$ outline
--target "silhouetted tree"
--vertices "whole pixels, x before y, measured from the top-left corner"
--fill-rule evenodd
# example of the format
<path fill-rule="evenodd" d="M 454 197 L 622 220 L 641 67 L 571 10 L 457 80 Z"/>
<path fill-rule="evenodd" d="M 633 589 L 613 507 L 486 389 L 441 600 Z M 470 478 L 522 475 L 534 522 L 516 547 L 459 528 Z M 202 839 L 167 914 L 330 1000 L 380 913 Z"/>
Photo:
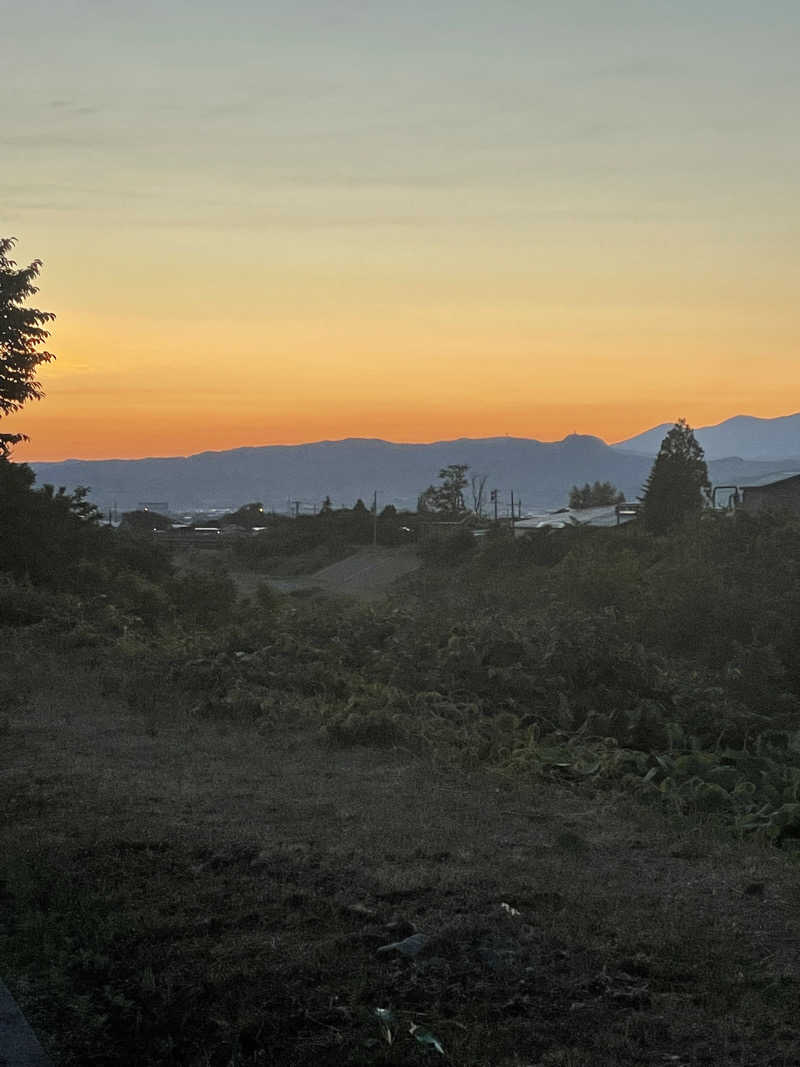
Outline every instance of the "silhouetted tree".
<path fill-rule="evenodd" d="M 463 493 L 469 484 L 465 472 L 470 468 L 465 464 L 454 464 L 441 469 L 439 473 L 441 484 L 437 486 L 430 485 L 418 498 L 418 512 L 434 512 L 450 514 L 460 514 L 466 511 Z"/>
<path fill-rule="evenodd" d="M 322 504 L 320 514 L 324 515 L 328 515 L 332 513 L 333 509 L 332 502 L 330 496 L 327 494 Z"/>
<path fill-rule="evenodd" d="M 356 502 L 353 508 L 354 513 L 359 516 L 364 516 L 369 515 L 368 509 L 360 497 Z"/>
<path fill-rule="evenodd" d="M 55 318 L 54 314 L 23 306 L 26 300 L 39 290 L 34 284 L 41 267 L 41 261 L 35 260 L 28 267 L 20 268 L 8 256 L 15 243 L 15 238 L 0 238 L 0 417 L 16 412 L 29 400 L 39 399 L 45 394 L 34 375 L 38 366 L 55 358 L 53 354 L 41 348 L 50 334 L 43 325 Z M 27 439 L 25 434 L 0 433 L 0 456 L 6 456 L 14 444 Z"/>
<path fill-rule="evenodd" d="M 569 495 L 569 508 L 580 510 L 593 507 L 610 506 L 624 501 L 624 495 L 609 481 L 604 482 L 597 481 L 592 485 L 585 483 L 584 487 L 573 486 Z"/>
<path fill-rule="evenodd" d="M 689 516 L 699 514 L 708 498 L 710 483 L 703 450 L 697 441 L 692 430 L 684 419 L 680 419 L 668 433 L 662 442 L 644 489 L 643 501 L 643 518 L 646 529 L 656 533 L 666 532 L 678 525 Z"/>
<path fill-rule="evenodd" d="M 87 498 L 88 489 L 81 487 L 71 493 L 48 484 L 34 489 L 35 475 L 30 466 L 0 458 L 0 571 L 28 577 L 35 582 L 45 582 L 63 587 L 69 585 L 82 561 L 95 555 L 105 542 L 107 531 L 100 528 L 100 512 Z"/>
<path fill-rule="evenodd" d="M 472 475 L 470 481 L 472 500 L 472 509 L 477 516 L 482 516 L 484 507 L 485 491 L 488 475 Z"/>

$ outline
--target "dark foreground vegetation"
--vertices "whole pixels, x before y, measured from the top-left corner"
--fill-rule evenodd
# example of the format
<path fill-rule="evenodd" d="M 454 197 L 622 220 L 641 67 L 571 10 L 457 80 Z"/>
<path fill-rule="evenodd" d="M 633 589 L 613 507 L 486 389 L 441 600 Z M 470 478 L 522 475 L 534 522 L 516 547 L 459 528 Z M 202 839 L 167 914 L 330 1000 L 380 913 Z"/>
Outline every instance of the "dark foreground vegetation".
<path fill-rule="evenodd" d="M 422 567 L 380 607 L 322 599 L 281 598 L 256 580 L 249 598 L 237 593 L 236 572 L 259 564 L 236 547 L 182 567 L 149 539 L 102 529 L 82 496 L 32 489 L 25 468 L 0 461 L 5 508 L 0 513 L 0 742 L 3 751 L 0 922 L 1 971 L 58 1065 L 401 1064 L 440 1060 L 475 1067 L 679 1064 L 791 1065 L 800 1063 L 797 862 L 800 827 L 800 524 L 787 516 L 703 515 L 660 537 L 637 528 L 538 530 L 514 542 L 501 530 L 476 542 L 470 535 L 424 548 Z M 286 532 L 285 557 L 298 549 Z"/>

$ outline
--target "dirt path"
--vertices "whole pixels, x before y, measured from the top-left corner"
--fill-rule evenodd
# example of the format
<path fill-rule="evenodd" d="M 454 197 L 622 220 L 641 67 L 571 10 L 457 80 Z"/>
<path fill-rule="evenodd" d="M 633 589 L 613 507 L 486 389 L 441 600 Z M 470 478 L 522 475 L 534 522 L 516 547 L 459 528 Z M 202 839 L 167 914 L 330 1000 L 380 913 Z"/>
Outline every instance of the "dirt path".
<path fill-rule="evenodd" d="M 234 1044 L 241 1064 L 407 1064 L 425 1058 L 409 1027 L 424 1024 L 442 1042 L 450 1062 L 470 1067 L 593 1067 L 719 1064 L 765 1067 L 800 1063 L 800 1035 L 794 1015 L 799 978 L 797 869 L 776 851 L 717 839 L 701 829 L 678 828 L 621 800 L 568 784 L 513 785 L 492 775 L 446 773 L 400 750 L 329 749 L 310 723 L 286 722 L 267 731 L 177 719 L 164 707 L 159 723 L 146 724 L 97 692 L 90 679 L 66 681 L 51 664 L 29 706 L 15 714 L 0 745 L 2 892 L 7 903 L 35 891 L 36 872 L 49 881 L 39 921 L 47 947 L 43 966 L 27 965 L 10 928 L 0 924 L 9 985 L 56 1063 L 228 1064 Z M 374 1012 L 379 1008 L 393 1011 L 391 1045 Z M 94 1026 L 105 1053 L 91 1050 Z"/>
<path fill-rule="evenodd" d="M 288 578 L 255 576 L 252 572 L 235 572 L 233 576 L 241 592 L 250 593 L 259 580 L 265 580 L 277 590 L 286 593 L 317 590 L 336 595 L 352 596 L 364 601 L 378 600 L 388 592 L 395 581 L 418 568 L 419 560 L 414 545 L 396 547 L 375 547 L 365 548 L 312 574 Z"/>

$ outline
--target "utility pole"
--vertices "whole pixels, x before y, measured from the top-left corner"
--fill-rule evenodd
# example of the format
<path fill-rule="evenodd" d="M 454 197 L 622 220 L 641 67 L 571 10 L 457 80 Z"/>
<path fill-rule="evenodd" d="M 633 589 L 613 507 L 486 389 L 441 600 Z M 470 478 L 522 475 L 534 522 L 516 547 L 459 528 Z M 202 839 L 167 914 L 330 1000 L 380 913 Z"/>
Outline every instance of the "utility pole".
<path fill-rule="evenodd" d="M 514 494 L 511 490 L 511 509 L 510 507 L 511 515 L 511 526 L 513 531 L 514 527 L 515 517 L 515 513 Z"/>
<path fill-rule="evenodd" d="M 490 498 L 494 508 L 494 521 L 496 526 L 498 519 L 498 489 L 493 489 L 490 494 Z"/>
<path fill-rule="evenodd" d="M 299 517 L 300 506 L 301 502 L 298 500 L 294 500 L 295 520 Z"/>
<path fill-rule="evenodd" d="M 373 547 L 377 547 L 377 490 L 375 490 L 373 500 Z"/>

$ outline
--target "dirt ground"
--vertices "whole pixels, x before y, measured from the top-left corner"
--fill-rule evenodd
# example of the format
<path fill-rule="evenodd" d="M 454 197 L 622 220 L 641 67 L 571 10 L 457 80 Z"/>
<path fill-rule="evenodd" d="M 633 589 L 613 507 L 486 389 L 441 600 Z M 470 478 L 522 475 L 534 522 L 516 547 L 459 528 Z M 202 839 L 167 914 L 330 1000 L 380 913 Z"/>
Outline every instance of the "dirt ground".
<path fill-rule="evenodd" d="M 361 549 L 346 558 L 308 575 L 289 577 L 254 576 L 253 572 L 233 571 L 232 575 L 240 592 L 249 594 L 258 580 L 265 580 L 277 590 L 284 593 L 311 592 L 317 591 L 333 595 L 353 596 L 362 601 L 378 600 L 386 594 L 395 581 L 418 568 L 420 564 L 414 545 L 397 547 L 372 547 Z"/>
<path fill-rule="evenodd" d="M 721 1064 L 757 1067 L 800 1065 L 800 1028 L 796 1013 L 800 976 L 800 867 L 777 850 L 717 837 L 710 826 L 679 824 L 617 796 L 569 782 L 514 783 L 490 774 L 456 774 L 397 749 L 331 749 L 311 723 L 289 721 L 268 730 L 208 723 L 163 711 L 159 722 L 144 722 L 55 657 L 0 739 L 0 954 L 3 976 L 56 1064 L 413 1064 L 438 1061 L 474 1067 L 570 1067 Z"/>

